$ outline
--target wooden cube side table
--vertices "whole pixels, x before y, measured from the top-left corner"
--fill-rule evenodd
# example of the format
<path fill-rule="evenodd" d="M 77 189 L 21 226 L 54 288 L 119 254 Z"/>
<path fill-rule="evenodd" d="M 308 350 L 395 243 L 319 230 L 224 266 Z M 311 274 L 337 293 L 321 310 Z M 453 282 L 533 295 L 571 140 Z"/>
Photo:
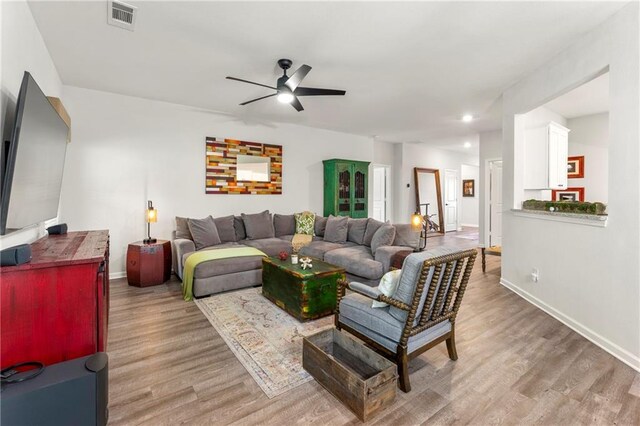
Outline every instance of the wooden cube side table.
<path fill-rule="evenodd" d="M 127 252 L 127 277 L 129 285 L 141 287 L 151 286 L 161 284 L 169 280 L 171 269 L 171 243 L 167 240 L 158 240 L 154 243 L 146 244 L 141 241 L 129 244 Z"/>

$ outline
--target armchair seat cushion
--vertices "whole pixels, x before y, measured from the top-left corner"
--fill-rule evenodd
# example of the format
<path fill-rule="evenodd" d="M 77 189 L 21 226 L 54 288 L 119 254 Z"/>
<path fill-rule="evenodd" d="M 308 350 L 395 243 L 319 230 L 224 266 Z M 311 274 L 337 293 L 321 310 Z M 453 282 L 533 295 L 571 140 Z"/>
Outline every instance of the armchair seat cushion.
<path fill-rule="evenodd" d="M 324 261 L 342 267 L 349 273 L 372 280 L 380 279 L 384 273 L 382 263 L 375 260 L 373 256 L 370 248 L 362 245 L 356 245 L 356 246 L 341 248 L 329 251 L 325 255 Z"/>
<path fill-rule="evenodd" d="M 348 242 L 344 243 L 336 243 L 319 240 L 314 239 L 311 243 L 301 248 L 299 252 L 300 255 L 313 257 L 321 260 L 325 260 L 325 254 L 330 251 L 338 249 L 355 245 L 355 243 Z"/>
<path fill-rule="evenodd" d="M 404 328 L 404 322 L 399 321 L 389 314 L 389 308 L 371 308 L 371 299 L 356 293 L 351 293 L 342 298 L 339 308 L 339 321 L 375 341 L 395 353 Z M 407 351 L 410 353 L 452 330 L 450 321 L 445 321 L 409 338 Z"/>

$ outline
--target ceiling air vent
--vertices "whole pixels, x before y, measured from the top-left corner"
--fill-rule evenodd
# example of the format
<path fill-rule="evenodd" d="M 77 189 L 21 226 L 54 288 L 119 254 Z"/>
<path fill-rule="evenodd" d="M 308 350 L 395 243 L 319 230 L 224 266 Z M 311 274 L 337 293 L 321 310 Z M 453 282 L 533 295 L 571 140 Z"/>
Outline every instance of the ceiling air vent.
<path fill-rule="evenodd" d="M 136 18 L 136 12 L 137 8 L 122 2 L 109 0 L 108 3 L 108 24 L 132 31 L 134 30 Z"/>

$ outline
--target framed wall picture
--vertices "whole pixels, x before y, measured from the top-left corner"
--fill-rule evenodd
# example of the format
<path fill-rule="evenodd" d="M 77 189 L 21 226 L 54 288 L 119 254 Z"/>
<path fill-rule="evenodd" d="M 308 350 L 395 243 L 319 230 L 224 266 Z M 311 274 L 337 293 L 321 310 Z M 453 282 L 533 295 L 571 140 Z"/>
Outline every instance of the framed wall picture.
<path fill-rule="evenodd" d="M 569 179 L 578 178 L 584 178 L 584 156 L 568 156 L 567 171 L 567 175 Z"/>
<path fill-rule="evenodd" d="M 585 187 L 570 187 L 562 190 L 552 190 L 552 201 L 585 201 Z"/>
<path fill-rule="evenodd" d="M 475 195 L 475 180 L 473 179 L 462 180 L 463 184 L 463 197 L 474 197 Z"/>

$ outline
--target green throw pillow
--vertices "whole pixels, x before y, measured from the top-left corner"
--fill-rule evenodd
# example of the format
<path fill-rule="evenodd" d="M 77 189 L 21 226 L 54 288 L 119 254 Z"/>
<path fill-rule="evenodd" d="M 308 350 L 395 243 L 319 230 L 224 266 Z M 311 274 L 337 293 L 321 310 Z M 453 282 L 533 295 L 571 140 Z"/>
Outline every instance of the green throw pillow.
<path fill-rule="evenodd" d="M 296 234 L 314 235 L 315 214 L 311 212 L 305 212 L 301 213 L 295 213 Z"/>

